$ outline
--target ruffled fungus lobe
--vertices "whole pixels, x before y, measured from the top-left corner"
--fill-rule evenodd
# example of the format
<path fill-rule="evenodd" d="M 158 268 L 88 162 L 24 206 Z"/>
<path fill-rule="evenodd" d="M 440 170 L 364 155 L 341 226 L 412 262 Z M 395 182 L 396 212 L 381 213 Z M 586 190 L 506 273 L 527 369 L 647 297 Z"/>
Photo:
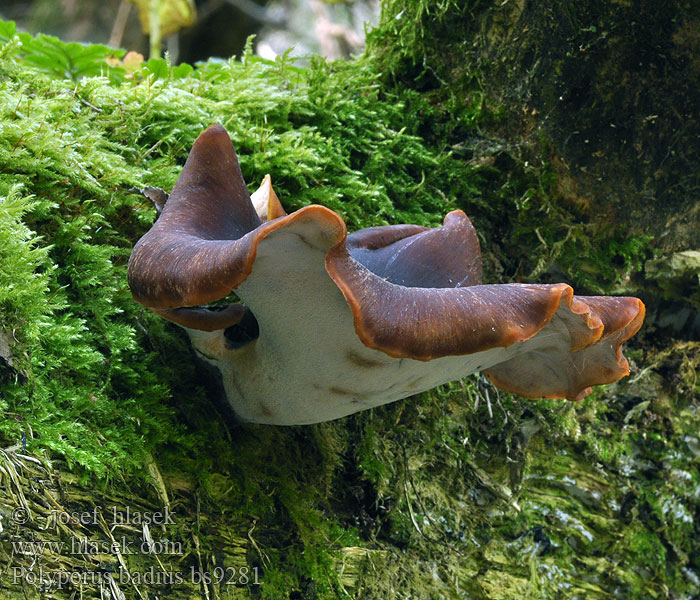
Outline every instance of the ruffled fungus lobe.
<path fill-rule="evenodd" d="M 287 216 L 274 193 L 269 177 L 250 199 L 229 136 L 221 126 L 213 125 L 199 136 L 159 219 L 135 247 L 129 262 L 129 282 L 135 299 L 161 315 L 186 327 L 197 353 L 220 370 L 228 400 L 240 418 L 251 422 L 292 425 L 329 420 L 406 397 L 480 370 L 499 388 L 528 397 L 580 399 L 590 392 L 590 386 L 615 381 L 629 372 L 620 345 L 636 333 L 644 318 L 644 304 L 634 297 L 576 297 L 569 285 L 481 285 L 481 258 L 475 230 L 463 211 L 449 212 L 441 228 L 400 225 L 368 228 L 348 235 L 342 217 L 324 207 L 312 204 Z M 228 295 L 233 289 L 245 305 L 233 304 L 221 310 L 200 307 Z"/>

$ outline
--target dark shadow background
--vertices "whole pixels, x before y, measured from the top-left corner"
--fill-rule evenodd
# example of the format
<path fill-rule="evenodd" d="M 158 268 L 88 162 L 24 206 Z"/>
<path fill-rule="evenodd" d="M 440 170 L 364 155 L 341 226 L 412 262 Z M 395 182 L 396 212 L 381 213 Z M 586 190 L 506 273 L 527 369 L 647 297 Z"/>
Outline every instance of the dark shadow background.
<path fill-rule="evenodd" d="M 348 57 L 363 50 L 365 23 L 376 23 L 379 15 L 379 0 L 358 0 L 329 3 L 319 0 L 195 0 L 196 20 L 194 24 L 166 37 L 163 50 L 169 52 L 172 61 L 192 63 L 214 57 L 227 58 L 241 55 L 249 36 L 255 35 L 255 51 L 268 59 L 294 46 L 294 54 L 318 53 L 332 59 Z M 148 55 L 148 37 L 143 33 L 136 5 L 127 0 L 4 0 L 0 6 L 0 19 L 15 21 L 20 29 L 33 34 L 42 33 L 58 36 L 63 40 L 107 44 Z M 169 2 L 181 2 L 187 5 L 187 0 L 162 0 Z"/>

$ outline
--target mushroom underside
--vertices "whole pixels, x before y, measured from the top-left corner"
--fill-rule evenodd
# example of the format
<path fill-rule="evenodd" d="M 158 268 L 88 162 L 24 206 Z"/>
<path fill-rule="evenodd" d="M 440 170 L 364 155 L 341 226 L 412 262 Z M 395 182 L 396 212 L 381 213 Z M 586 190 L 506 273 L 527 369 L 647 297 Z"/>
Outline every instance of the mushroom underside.
<path fill-rule="evenodd" d="M 363 342 L 356 329 L 357 322 L 343 293 L 329 276 L 324 264 L 329 250 L 313 233 L 317 225 L 311 221 L 294 223 L 271 234 L 259 243 L 256 260 L 250 275 L 237 289 L 237 295 L 253 310 L 261 331 L 255 342 L 233 349 L 223 331 L 205 332 L 188 329 L 193 345 L 200 356 L 221 370 L 228 400 L 241 419 L 261 423 L 293 425 L 329 420 L 406 397 L 481 370 L 499 387 L 530 397 L 582 397 L 592 385 L 615 381 L 627 372 L 627 362 L 621 356 L 619 345 L 637 329 L 640 321 L 638 301 L 622 300 L 622 308 L 630 313 L 618 323 L 609 323 L 608 330 L 597 314 L 585 312 L 588 305 L 574 296 L 569 286 L 525 286 L 521 285 L 475 286 L 462 290 L 466 304 L 499 301 L 500 312 L 518 316 L 527 334 L 532 318 L 521 296 L 535 290 L 553 298 L 556 305 L 548 320 L 529 338 L 503 346 L 496 345 L 476 351 L 441 356 L 427 360 L 390 355 Z M 386 317 L 395 323 L 394 333 L 418 326 L 417 315 L 405 310 L 406 327 L 397 322 L 402 316 L 397 312 Z M 572 352 L 574 344 L 585 346 Z"/>

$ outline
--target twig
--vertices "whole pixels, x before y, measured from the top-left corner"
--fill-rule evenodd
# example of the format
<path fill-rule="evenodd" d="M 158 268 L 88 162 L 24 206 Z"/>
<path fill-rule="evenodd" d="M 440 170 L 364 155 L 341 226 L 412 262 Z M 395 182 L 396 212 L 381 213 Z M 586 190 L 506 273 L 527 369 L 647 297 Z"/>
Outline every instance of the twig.
<path fill-rule="evenodd" d="M 131 3 L 126 0 L 122 0 L 120 4 L 110 36 L 108 45 L 112 47 L 120 47 L 122 42 L 123 36 L 131 9 Z"/>
<path fill-rule="evenodd" d="M 121 566 L 124 570 L 137 593 L 142 600 L 146 600 L 138 587 L 130 576 L 129 570 L 125 560 L 119 549 L 119 545 L 113 536 L 110 529 L 105 520 L 101 512 L 99 514 L 100 524 L 103 530 L 108 536 L 112 544 L 111 548 L 116 555 Z M 118 594 L 117 597 L 124 598 L 124 593 L 116 587 L 116 583 L 110 576 L 110 586 L 114 585 L 116 589 L 114 591 Z"/>
<path fill-rule="evenodd" d="M 420 535 L 432 543 L 443 545 L 458 555 L 464 554 L 447 541 L 447 536 L 438 526 L 435 522 L 429 515 L 423 504 L 411 477 L 405 447 L 401 445 L 404 461 L 404 479 L 403 477 L 404 490 L 410 518 L 414 526 Z M 409 479 L 413 491 L 426 519 L 430 522 L 432 526 L 440 531 L 445 538 L 445 541 L 432 538 L 423 532 L 418 525 L 414 516 L 407 487 L 407 478 Z"/>
<path fill-rule="evenodd" d="M 202 559 L 201 557 L 199 539 L 197 535 L 193 533 L 192 535 L 195 545 L 195 549 L 197 554 L 199 569 L 200 574 L 204 574 L 203 567 Z M 201 584 L 206 600 L 210 600 L 209 590 L 205 582 L 205 578 L 202 578 Z"/>
<path fill-rule="evenodd" d="M 250 541 L 260 557 L 263 565 L 264 566 L 270 567 L 271 564 L 268 556 L 261 550 L 256 542 L 252 536 L 252 532 L 253 532 L 256 526 L 257 521 L 254 519 L 252 526 L 248 532 L 247 536 Z"/>

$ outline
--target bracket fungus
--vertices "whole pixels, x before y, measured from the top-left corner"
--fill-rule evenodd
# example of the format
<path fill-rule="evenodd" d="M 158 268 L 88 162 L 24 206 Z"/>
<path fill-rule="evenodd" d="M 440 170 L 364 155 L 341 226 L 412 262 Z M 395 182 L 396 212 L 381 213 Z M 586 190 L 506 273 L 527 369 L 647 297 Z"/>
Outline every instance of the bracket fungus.
<path fill-rule="evenodd" d="M 136 301 L 186 328 L 197 354 L 220 370 L 228 401 L 241 420 L 271 424 L 307 424 L 337 418 L 412 395 L 480 370 L 498 387 L 531 398 L 583 398 L 594 385 L 613 382 L 630 372 L 620 346 L 638 331 L 644 318 L 644 303 L 632 297 L 579 297 L 568 284 L 481 284 L 481 255 L 475 230 L 466 215 L 459 210 L 448 213 L 441 228 L 401 225 L 372 227 L 348 234 L 341 216 L 323 206 L 311 205 L 287 215 L 274 192 L 268 175 L 253 196 L 248 193 L 231 140 L 222 126 L 212 125 L 198 137 L 160 217 L 135 247 L 129 261 L 129 283 Z M 244 303 L 206 309 L 205 305 L 228 296 L 233 290 Z"/>

